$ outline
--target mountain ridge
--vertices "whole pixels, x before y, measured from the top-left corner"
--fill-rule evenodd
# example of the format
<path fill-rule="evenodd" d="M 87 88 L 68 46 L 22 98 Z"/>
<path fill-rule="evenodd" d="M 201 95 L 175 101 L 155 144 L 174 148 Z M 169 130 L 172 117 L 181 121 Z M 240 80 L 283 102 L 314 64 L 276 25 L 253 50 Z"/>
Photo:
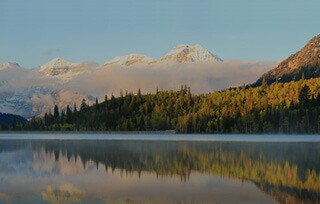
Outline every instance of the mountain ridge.
<path fill-rule="evenodd" d="M 223 60 L 209 51 L 208 49 L 204 47 L 199 44 L 192 45 L 184 44 L 178 44 L 157 60 L 142 54 L 138 54 L 132 53 L 127 55 L 119 56 L 114 57 L 104 63 L 99 65 L 99 67 L 111 66 L 112 65 L 124 66 L 141 65 L 151 65 L 165 62 L 176 63 L 212 63 L 223 62 Z M 36 68 L 42 75 L 50 77 L 55 77 L 64 75 L 69 78 L 82 72 L 86 70 L 82 69 L 79 69 L 78 66 L 86 63 L 77 63 L 71 62 L 60 57 L 52 59 L 46 63 L 41 65 Z M 18 63 L 14 62 L 7 62 L 0 65 L 0 70 L 15 67 L 23 68 Z"/>
<path fill-rule="evenodd" d="M 258 86 L 262 84 L 263 78 L 269 84 L 276 82 L 276 81 L 281 82 L 285 82 L 294 81 L 298 80 L 302 78 L 313 78 L 320 77 L 320 34 L 308 41 L 306 45 L 302 49 L 295 53 L 291 55 L 286 59 L 279 63 L 279 65 L 261 76 L 252 86 Z"/>
<path fill-rule="evenodd" d="M 21 67 L 18 63 L 14 62 L 7 62 L 0 64 L 0 72 L 1 70 L 10 69 L 17 68 L 21 68 Z"/>
<path fill-rule="evenodd" d="M 145 55 L 139 54 L 127 54 L 129 55 L 119 56 L 115 57 L 110 60 L 106 61 L 102 66 L 116 65 L 125 66 L 130 66 L 139 64 L 143 64 L 147 65 L 149 64 L 156 63 L 157 61 Z"/>
<path fill-rule="evenodd" d="M 192 46 L 185 44 L 179 44 L 174 47 L 168 52 L 157 60 L 141 54 L 130 54 L 122 56 L 115 57 L 110 60 L 106 61 L 102 66 L 108 66 L 115 65 L 126 66 L 139 65 L 137 64 L 144 65 L 150 65 L 162 63 L 166 62 L 171 63 L 204 63 L 202 62 L 210 63 L 214 63 L 223 62 L 223 60 L 210 52 L 209 50 L 198 44 Z"/>

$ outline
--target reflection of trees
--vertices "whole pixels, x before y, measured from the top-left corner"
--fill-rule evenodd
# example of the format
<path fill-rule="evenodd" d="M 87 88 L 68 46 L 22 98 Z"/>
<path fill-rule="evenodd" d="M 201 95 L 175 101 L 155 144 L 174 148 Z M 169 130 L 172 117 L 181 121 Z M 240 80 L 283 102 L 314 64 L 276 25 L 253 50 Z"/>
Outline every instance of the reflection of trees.
<path fill-rule="evenodd" d="M 137 141 L 52 141 L 40 142 L 33 142 L 34 149 L 43 148 L 48 152 L 55 154 L 57 160 L 60 153 L 69 158 L 73 157 L 80 157 L 85 166 L 88 161 L 92 161 L 104 164 L 106 168 L 116 169 L 120 169 L 127 172 L 138 172 L 139 176 L 142 171 L 155 172 L 158 176 L 167 175 L 180 175 L 182 180 L 187 180 L 192 170 L 227 177 L 253 181 L 260 186 L 271 186 L 278 189 L 294 189 L 300 192 L 314 192 L 319 198 L 320 186 L 320 152 L 318 151 L 320 144 L 312 143 L 244 143 L 218 142 L 169 142 Z"/>

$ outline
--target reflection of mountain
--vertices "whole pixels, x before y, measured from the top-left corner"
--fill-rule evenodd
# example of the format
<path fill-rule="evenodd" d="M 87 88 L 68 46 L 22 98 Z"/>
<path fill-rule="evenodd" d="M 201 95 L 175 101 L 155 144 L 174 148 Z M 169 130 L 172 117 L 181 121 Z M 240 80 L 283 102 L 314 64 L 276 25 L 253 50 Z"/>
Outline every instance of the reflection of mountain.
<path fill-rule="evenodd" d="M 58 186 L 60 187 L 55 189 L 51 186 L 48 186 L 46 190 L 41 193 L 42 194 L 42 198 L 52 204 L 70 203 L 77 202 L 81 201 L 81 200 L 84 196 L 84 192 L 73 185 L 71 184 L 65 184 L 60 186 Z"/>
<path fill-rule="evenodd" d="M 34 141 L 33 146 L 37 151 L 44 147 L 47 151 L 56 154 L 57 160 L 60 153 L 68 158 L 79 156 L 85 167 L 88 162 L 100 163 L 104 164 L 106 168 L 116 169 L 120 169 L 127 172 L 136 172 L 139 174 L 143 171 L 155 172 L 158 176 L 179 175 L 182 180 L 187 180 L 192 172 L 190 171 L 195 171 L 255 182 L 260 188 L 275 196 L 279 200 L 283 200 L 282 196 L 291 196 L 298 200 L 306 198 L 319 201 L 320 197 L 320 178 L 319 173 L 320 169 L 319 160 L 320 156 L 319 152 L 320 144 L 268 143 L 230 143 L 222 142 L 218 143 L 190 142 L 139 142 L 129 141 L 125 142 L 117 141 L 88 141 L 84 142 L 80 141 L 63 141 L 56 142 L 52 141 L 43 143 Z M 308 195 L 312 195 L 311 199 Z"/>
<path fill-rule="evenodd" d="M 51 152 L 47 152 L 46 153 L 44 149 L 42 149 L 35 152 L 34 151 L 33 158 L 32 169 L 37 172 L 47 173 L 48 174 L 69 175 L 82 173 L 86 170 L 94 167 L 96 165 L 92 162 L 87 162 L 85 167 L 81 159 L 76 156 L 71 157 L 67 157 L 60 155 L 62 153 L 55 151 Z"/>

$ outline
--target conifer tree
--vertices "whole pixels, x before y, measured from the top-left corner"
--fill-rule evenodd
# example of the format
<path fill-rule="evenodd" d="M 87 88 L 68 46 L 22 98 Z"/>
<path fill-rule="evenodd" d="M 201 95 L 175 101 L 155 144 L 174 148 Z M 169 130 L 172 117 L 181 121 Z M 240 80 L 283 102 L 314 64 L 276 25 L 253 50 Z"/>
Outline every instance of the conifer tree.
<path fill-rule="evenodd" d="M 66 123 L 69 123 L 69 125 L 72 121 L 72 112 L 69 105 L 67 105 L 66 114 Z"/>
<path fill-rule="evenodd" d="M 82 99 L 81 106 L 80 105 L 80 110 L 82 110 L 86 108 L 87 108 L 87 104 L 85 99 Z"/>
<path fill-rule="evenodd" d="M 59 117 L 59 110 L 57 105 L 55 105 L 54 108 L 54 116 L 53 114 L 55 122 L 58 122 L 60 118 Z"/>

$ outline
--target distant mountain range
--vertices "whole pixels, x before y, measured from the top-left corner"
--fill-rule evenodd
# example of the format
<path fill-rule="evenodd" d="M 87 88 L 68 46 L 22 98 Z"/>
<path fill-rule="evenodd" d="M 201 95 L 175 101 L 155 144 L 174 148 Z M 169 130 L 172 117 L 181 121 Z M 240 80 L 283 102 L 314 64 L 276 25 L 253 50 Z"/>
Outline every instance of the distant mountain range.
<path fill-rule="evenodd" d="M 136 54 L 131 54 L 124 56 L 114 58 L 101 65 L 94 62 L 74 63 L 61 58 L 56 58 L 43 65 L 32 69 L 26 69 L 14 62 L 7 62 L 0 65 L 0 112 L 15 113 L 23 116 L 29 118 L 34 115 L 42 114 L 50 109 L 56 104 L 61 108 L 65 108 L 66 106 L 75 104 L 79 106 L 80 101 L 85 98 L 89 104 L 95 102 L 93 95 L 103 98 L 103 94 L 106 94 L 110 85 L 106 78 L 110 77 L 109 70 L 112 70 L 133 67 L 141 69 L 146 67 L 156 69 L 170 66 L 174 69 L 177 64 L 197 64 L 201 63 L 210 64 L 223 62 L 222 60 L 214 55 L 205 48 L 199 45 L 190 46 L 188 45 L 180 45 L 175 47 L 159 60 L 155 60 L 144 55 Z M 101 79 L 98 89 L 103 91 L 97 92 L 94 88 L 87 90 L 96 83 L 96 76 L 106 76 L 105 80 Z M 91 82 L 87 80 L 93 78 Z M 156 90 L 156 85 L 152 88 Z"/>
<path fill-rule="evenodd" d="M 116 65 L 126 66 L 141 65 L 147 65 L 163 63 L 185 63 L 190 62 L 194 63 L 201 62 L 209 62 L 211 63 L 222 62 L 222 60 L 200 45 L 189 46 L 189 45 L 182 44 L 176 46 L 166 54 L 158 60 L 153 59 L 144 55 L 136 54 L 132 54 L 124 56 L 116 57 L 106 62 L 103 66 Z"/>
<path fill-rule="evenodd" d="M 320 34 L 308 42 L 304 48 L 276 66 L 275 62 L 260 62 L 224 61 L 200 45 L 177 45 L 158 60 L 141 54 L 131 54 L 113 58 L 100 65 L 94 62 L 76 63 L 59 58 L 54 59 L 45 64 L 33 69 L 23 69 L 16 63 L 5 63 L 0 65 L 0 112 L 15 113 L 28 118 L 32 116 L 48 112 L 54 105 L 58 105 L 60 109 L 64 109 L 68 105 L 76 104 L 78 108 L 83 97 L 89 104 L 94 102 L 96 97 L 103 99 L 105 94 L 118 93 L 122 90 L 134 91 L 141 88 L 148 92 L 153 92 L 157 87 L 168 89 L 178 87 L 182 84 L 187 84 L 198 93 L 211 91 L 215 89 L 221 89 L 239 85 L 243 83 L 250 83 L 259 78 L 252 86 L 260 86 L 264 77 L 269 84 L 276 81 L 283 82 L 302 79 L 303 74 L 305 78 L 320 77 Z M 270 67 L 277 67 L 270 70 Z"/>
<path fill-rule="evenodd" d="M 50 61 L 46 64 L 41 65 L 39 68 L 35 68 L 42 76 L 55 78 L 59 78 L 63 80 L 70 80 L 74 77 L 81 74 L 94 71 L 96 69 L 100 69 L 107 68 L 112 66 L 133 67 L 141 66 L 146 65 L 162 65 L 166 63 L 170 63 L 174 64 L 181 63 L 219 63 L 224 61 L 213 54 L 205 48 L 200 45 L 191 46 L 183 44 L 184 45 L 178 45 L 176 46 L 166 54 L 158 60 L 153 59 L 144 55 L 138 54 L 130 54 L 128 55 L 115 57 L 107 61 L 100 66 L 96 63 L 92 62 L 78 63 L 73 63 L 61 58 L 56 58 Z M 0 70 L 9 69 L 17 69 L 21 68 L 19 63 L 8 62 L 0 65 Z"/>
<path fill-rule="evenodd" d="M 40 66 L 39 72 L 43 75 L 49 77 L 60 77 L 61 79 L 68 80 L 72 79 L 75 76 L 83 73 L 87 71 L 93 71 L 92 68 L 101 68 L 99 69 L 107 68 L 112 66 L 133 67 L 151 65 L 162 65 L 165 63 L 170 63 L 174 64 L 181 63 L 219 63 L 223 61 L 219 58 L 200 45 L 188 46 L 190 45 L 178 45 L 171 50 L 166 54 L 158 60 L 153 59 L 144 55 L 138 54 L 131 54 L 123 56 L 119 56 L 105 62 L 103 65 L 99 66 L 93 63 L 73 63 L 65 60 L 61 58 L 57 58 L 52 60 L 46 64 Z"/>

